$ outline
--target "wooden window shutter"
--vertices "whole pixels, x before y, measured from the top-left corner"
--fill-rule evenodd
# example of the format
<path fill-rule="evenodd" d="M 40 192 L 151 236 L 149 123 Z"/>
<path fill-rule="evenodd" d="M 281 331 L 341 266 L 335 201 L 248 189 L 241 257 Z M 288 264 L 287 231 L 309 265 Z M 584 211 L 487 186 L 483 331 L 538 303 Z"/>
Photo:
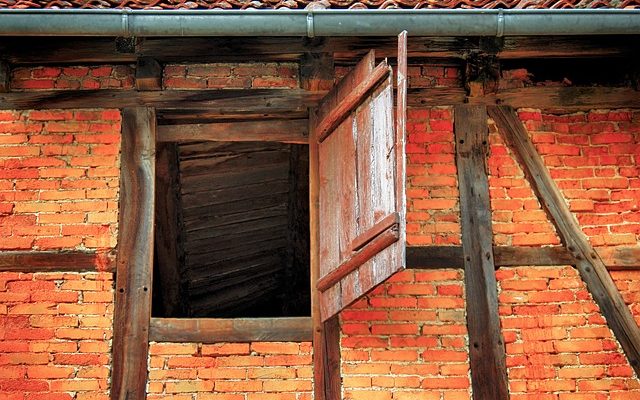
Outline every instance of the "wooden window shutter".
<path fill-rule="evenodd" d="M 321 318 L 324 322 L 358 299 L 405 266 L 405 170 L 406 32 L 399 36 L 398 73 L 398 102 L 395 119 L 394 112 L 392 70 L 385 60 L 375 67 L 375 55 L 372 50 L 357 65 L 320 103 L 316 119 L 315 134 L 319 144 L 319 249 L 320 277 L 317 283 Z"/>

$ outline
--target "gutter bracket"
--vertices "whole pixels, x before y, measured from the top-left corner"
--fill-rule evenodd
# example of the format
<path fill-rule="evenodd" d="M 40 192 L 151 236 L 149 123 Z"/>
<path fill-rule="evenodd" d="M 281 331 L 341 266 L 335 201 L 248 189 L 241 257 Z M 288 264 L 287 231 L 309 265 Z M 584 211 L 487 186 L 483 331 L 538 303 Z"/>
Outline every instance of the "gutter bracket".
<path fill-rule="evenodd" d="M 307 38 L 311 38 L 315 37 L 314 26 L 314 16 L 312 12 L 308 12 L 307 15 L 306 19 L 307 27 Z"/>
<path fill-rule="evenodd" d="M 503 9 L 499 9 L 498 12 L 497 18 L 497 22 L 496 37 L 502 37 L 504 36 L 505 26 L 505 18 L 504 14 Z"/>

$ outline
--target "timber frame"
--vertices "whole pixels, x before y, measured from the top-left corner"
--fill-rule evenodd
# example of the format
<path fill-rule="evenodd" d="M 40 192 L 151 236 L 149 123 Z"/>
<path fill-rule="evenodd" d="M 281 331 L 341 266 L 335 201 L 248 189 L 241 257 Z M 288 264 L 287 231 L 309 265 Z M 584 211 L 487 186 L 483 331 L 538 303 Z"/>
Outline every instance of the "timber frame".
<path fill-rule="evenodd" d="M 0 254 L 1 270 L 53 271 L 62 269 L 72 271 L 103 270 L 117 273 L 111 397 L 116 400 L 145 398 L 148 341 L 186 342 L 249 341 L 314 341 L 316 400 L 340 399 L 339 322 L 336 316 L 323 323 L 317 318 L 300 318 L 252 320 L 150 318 L 154 206 L 164 209 L 163 200 L 155 197 L 155 150 L 171 158 L 167 143 L 197 138 L 209 140 L 258 140 L 310 144 L 312 161 L 317 143 L 313 129 L 313 109 L 332 86 L 334 64 L 350 64 L 373 48 L 379 56 L 396 57 L 395 38 L 223 38 L 213 41 L 206 38 L 139 39 L 105 38 L 16 38 L 0 44 L 0 109 L 28 109 L 98 107 L 123 107 L 120 228 L 117 255 L 110 254 L 13 252 Z M 545 87 L 538 86 L 515 89 L 497 89 L 498 85 L 476 85 L 467 81 L 467 88 L 410 89 L 406 106 L 455 106 L 457 155 L 461 194 L 462 246 L 407 247 L 407 268 L 465 268 L 467 302 L 478 306 L 487 318 L 483 321 L 468 320 L 474 399 L 507 399 L 505 356 L 497 315 L 495 269 L 526 265 L 534 266 L 573 265 L 579 270 L 636 372 L 640 374 L 640 334 L 606 270 L 640 269 L 640 247 L 593 249 L 585 239 L 562 198 L 527 141 L 527 133 L 510 108 L 495 106 L 528 107 L 565 111 L 588 110 L 594 108 L 640 108 L 637 80 L 626 86 Z M 563 239 L 564 247 L 520 247 L 492 246 L 487 232 L 488 192 L 486 174 L 476 181 L 474 173 L 482 172 L 485 154 L 487 112 L 496 122 L 501 134 L 509 138 L 532 180 L 532 184 Z M 640 37 L 597 37 L 483 38 L 410 38 L 407 49 L 409 60 L 451 59 L 461 67 L 487 56 L 498 69 L 501 61 L 542 57 L 607 57 L 630 61 L 639 50 Z M 162 90 L 161 80 L 163 63 L 192 62 L 301 61 L 302 81 L 301 89 Z M 136 90 L 54 91 L 20 92 L 10 90 L 10 68 L 31 65 L 71 65 L 81 63 L 136 63 Z M 318 170 L 311 169 L 311 235 L 312 249 L 318 249 Z M 318 256 L 312 251 L 312 287 L 319 281 L 319 272 L 313 268 Z M 478 199 L 465 190 L 473 186 Z M 482 327 L 490 327 L 491 334 L 481 332 Z"/>

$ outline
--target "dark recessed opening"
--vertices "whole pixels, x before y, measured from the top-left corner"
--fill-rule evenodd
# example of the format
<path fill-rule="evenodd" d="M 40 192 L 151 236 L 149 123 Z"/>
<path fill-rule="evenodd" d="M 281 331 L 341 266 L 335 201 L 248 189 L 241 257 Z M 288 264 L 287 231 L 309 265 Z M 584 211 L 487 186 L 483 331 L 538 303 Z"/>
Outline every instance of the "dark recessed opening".
<path fill-rule="evenodd" d="M 178 252 L 177 279 L 164 279 L 157 248 L 163 241 L 156 239 L 156 255 L 154 264 L 153 317 L 261 317 L 310 316 L 309 261 L 308 146 L 265 142 L 202 142 L 177 144 L 177 164 Z M 178 291 L 177 304 L 168 304 L 163 298 L 170 291 Z"/>

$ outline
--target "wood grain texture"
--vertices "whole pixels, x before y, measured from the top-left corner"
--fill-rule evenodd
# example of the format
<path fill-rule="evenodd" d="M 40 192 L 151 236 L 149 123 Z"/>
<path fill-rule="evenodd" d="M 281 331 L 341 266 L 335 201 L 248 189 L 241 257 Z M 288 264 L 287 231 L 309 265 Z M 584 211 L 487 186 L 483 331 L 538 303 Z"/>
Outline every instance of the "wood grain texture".
<path fill-rule="evenodd" d="M 322 352 L 322 356 L 323 360 L 321 373 L 324 377 L 321 381 L 323 385 L 323 394 L 315 399 L 332 400 L 342 400 L 341 358 L 340 342 L 341 332 L 339 317 L 337 315 L 323 323 Z"/>
<path fill-rule="evenodd" d="M 75 251 L 56 252 L 38 251 L 10 251 L 8 252 L 0 252 L 0 271 L 25 272 L 53 272 L 57 271 L 64 272 L 77 272 L 94 271 L 113 272 L 115 269 L 115 253 L 95 252 L 94 253 Z"/>
<path fill-rule="evenodd" d="M 393 224 L 393 226 L 380 233 L 365 245 L 355 252 L 346 260 L 328 274 L 322 277 L 317 284 L 317 289 L 324 292 L 339 282 L 363 264 L 388 247 L 392 244 L 398 241 L 398 231 L 399 229 L 397 224 Z"/>
<path fill-rule="evenodd" d="M 158 126 L 158 140 L 162 142 L 191 141 L 267 141 L 304 144 L 308 144 L 308 119 L 293 119 L 287 120 L 245 121 L 222 123 L 167 125 Z"/>
<path fill-rule="evenodd" d="M 542 247 L 502 246 L 493 246 L 494 262 L 496 267 L 545 266 L 556 266 L 575 265 L 577 261 L 569 251 L 564 246 Z M 407 267 L 419 269 L 462 268 L 464 260 L 461 246 L 409 246 L 407 250 Z M 596 248 L 596 252 L 600 255 L 608 270 L 633 270 L 640 269 L 640 247 L 634 246 L 632 247 L 612 247 Z"/>
<path fill-rule="evenodd" d="M 363 80 L 356 85 L 345 97 L 338 100 L 338 104 L 327 114 L 322 117 L 318 122 L 318 142 L 324 141 L 329 134 L 350 114 L 361 104 L 366 100 L 368 94 L 384 81 L 387 76 L 391 73 L 391 68 L 384 62 L 379 65 Z"/>
<path fill-rule="evenodd" d="M 369 96 L 336 127 L 319 146 L 320 214 L 320 276 L 340 276 L 339 282 L 323 291 L 320 296 L 322 320 L 326 320 L 356 300 L 404 266 L 404 241 L 376 248 L 383 251 L 376 254 L 364 248 L 354 253 L 351 246 L 355 238 L 370 230 L 378 223 L 392 213 L 404 214 L 403 209 L 398 210 L 397 176 L 399 172 L 396 156 L 398 149 L 393 110 L 393 90 L 392 77 L 386 73 L 386 80 L 371 92 Z M 334 107 L 340 107 L 343 99 L 350 97 L 350 93 L 372 74 L 374 57 L 370 52 L 327 96 L 320 105 L 318 120 L 331 115 Z"/>
<path fill-rule="evenodd" d="M 474 399 L 479 400 L 509 400 L 505 347 L 500 327 L 494 259 L 492 244 L 492 224 L 488 180 L 486 165 L 486 155 L 488 151 L 488 132 L 486 108 L 482 106 L 457 106 L 454 110 L 454 124 L 456 147 L 456 158 L 460 196 L 460 206 L 465 277 L 467 320 L 471 377 Z"/>
<path fill-rule="evenodd" d="M 149 90 L 161 90 L 162 88 L 163 69 L 158 61 L 150 57 L 140 57 L 137 61 L 135 73 L 135 88 L 140 91 Z"/>
<path fill-rule="evenodd" d="M 145 108 L 125 108 L 122 112 L 122 143 L 120 203 L 115 308 L 114 322 L 111 400 L 141 400 L 145 398 L 147 372 L 148 340 L 151 305 L 151 290 L 153 265 L 155 172 L 155 113 L 153 109 Z"/>
<path fill-rule="evenodd" d="M 513 108 L 507 106 L 489 107 L 489 113 L 496 123 L 499 131 L 510 145 L 520 162 L 532 186 L 566 247 L 577 260 L 576 266 L 594 299 L 597 303 L 609 326 L 614 333 L 636 373 L 640 375 L 640 330 L 599 255 L 591 245 L 568 206 L 562 194 L 551 177 L 548 170 Z"/>
<path fill-rule="evenodd" d="M 190 343 L 248 342 L 261 341 L 293 342 L 310 341 L 312 337 L 312 322 L 310 317 L 284 317 L 280 318 L 233 318 L 229 319 L 207 318 L 151 318 L 149 340 L 159 342 Z"/>
<path fill-rule="evenodd" d="M 0 44 L 0 50 L 5 58 L 13 65 L 36 64 L 133 63 L 141 56 L 152 57 L 163 63 L 182 62 L 233 62 L 296 61 L 307 52 L 334 53 L 338 61 L 349 61 L 363 56 L 371 49 L 375 49 L 379 57 L 396 57 L 396 42 L 394 37 L 334 37 L 311 41 L 306 38 L 290 37 L 220 37 L 215 40 L 201 37 L 141 38 L 132 53 L 119 51 L 113 38 L 96 38 L 66 37 L 63 41 L 50 37 L 12 37 Z M 546 57 L 618 57 L 632 55 L 637 52 L 640 39 L 637 35 L 613 36 L 594 36 L 506 37 L 497 45 L 487 46 L 483 38 L 469 37 L 412 37 L 408 49 L 409 57 L 430 57 L 462 59 L 471 52 L 492 52 L 505 59 Z"/>
<path fill-rule="evenodd" d="M 11 74 L 11 70 L 9 64 L 4 61 L 0 61 L 0 92 L 6 92 L 10 91 Z"/>
<path fill-rule="evenodd" d="M 156 158 L 155 223 L 155 238 L 154 243 L 157 269 L 157 273 L 154 277 L 155 287 L 161 292 L 153 295 L 158 297 L 162 306 L 162 316 L 167 317 L 185 316 L 185 307 L 182 294 L 181 264 L 185 261 L 181 234 L 182 226 L 182 207 L 180 199 L 180 191 L 178 153 L 176 144 L 168 143 L 161 143 L 157 145 Z"/>
<path fill-rule="evenodd" d="M 223 89 L 219 90 L 174 90 L 152 91 L 120 90 L 64 90 L 0 93 L 0 109 L 48 109 L 59 108 L 63 109 L 74 108 L 109 108 L 115 105 L 122 107 L 139 107 L 143 106 L 167 109 L 215 109 L 218 114 L 235 113 L 255 114 L 306 111 L 307 107 L 316 103 L 327 93 L 323 91 L 315 92 L 298 89 Z"/>

